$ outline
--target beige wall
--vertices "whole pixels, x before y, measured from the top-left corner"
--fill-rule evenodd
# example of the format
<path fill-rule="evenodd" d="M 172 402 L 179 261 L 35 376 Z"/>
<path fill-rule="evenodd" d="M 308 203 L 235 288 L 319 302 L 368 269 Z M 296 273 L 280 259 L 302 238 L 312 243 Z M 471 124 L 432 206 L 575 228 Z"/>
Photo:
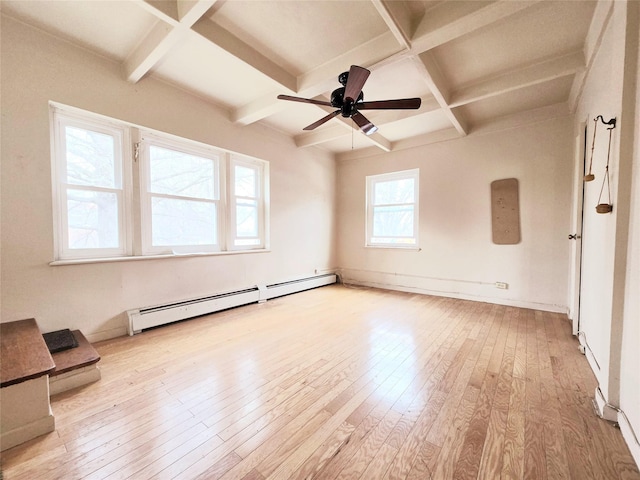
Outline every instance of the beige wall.
<path fill-rule="evenodd" d="M 335 267 L 334 244 L 335 164 L 333 158 L 317 149 L 297 149 L 292 140 L 276 131 L 260 126 L 239 127 L 232 124 L 224 110 L 159 81 L 147 77 L 135 85 L 125 82 L 118 63 L 97 56 L 3 16 L 2 27 L 2 204 L 2 322 L 35 316 L 43 332 L 64 328 L 80 328 L 92 340 L 125 334 L 125 310 L 311 275 L 315 270 Z M 65 266 L 48 266 L 53 259 L 53 234 L 48 101 L 54 101 L 267 160 L 270 164 L 271 182 L 271 252 Z"/>
<path fill-rule="evenodd" d="M 345 281 L 397 289 L 464 298 L 555 311 L 566 311 L 569 244 L 567 236 L 570 213 L 570 198 L 572 166 L 572 117 L 565 116 L 540 123 L 482 134 L 471 134 L 465 138 L 362 159 L 338 161 L 338 236 L 339 264 Z M 370 175 L 420 167 L 420 251 L 365 248 L 365 176 Z M 490 199 L 490 185 L 495 179 L 518 178 L 520 195 L 521 242 L 516 245 L 497 245 L 492 242 Z M 507 282 L 508 290 L 496 289 L 495 282 Z"/>
<path fill-rule="evenodd" d="M 616 116 L 618 124 L 613 131 L 610 162 L 612 214 L 598 214 L 595 210 L 604 176 L 607 154 L 608 132 L 599 122 L 593 161 L 593 171 L 597 179 L 584 185 L 584 206 L 582 240 L 583 246 L 579 324 L 579 338 L 586 347 L 587 357 L 598 380 L 603 414 L 619 421 L 624 436 L 636 460 L 640 464 L 640 446 L 635 438 L 640 432 L 640 376 L 639 372 L 640 322 L 639 237 L 640 221 L 638 201 L 640 157 L 639 149 L 638 118 L 638 42 L 640 3 L 636 2 L 601 3 L 600 7 L 611 6 L 610 18 L 592 65 L 587 73 L 584 91 L 579 101 L 576 119 L 576 129 L 581 122 L 588 122 L 588 150 L 593 136 L 594 117 L 601 115 L 607 120 Z M 624 414 L 619 414 L 616 408 L 621 408 Z"/>

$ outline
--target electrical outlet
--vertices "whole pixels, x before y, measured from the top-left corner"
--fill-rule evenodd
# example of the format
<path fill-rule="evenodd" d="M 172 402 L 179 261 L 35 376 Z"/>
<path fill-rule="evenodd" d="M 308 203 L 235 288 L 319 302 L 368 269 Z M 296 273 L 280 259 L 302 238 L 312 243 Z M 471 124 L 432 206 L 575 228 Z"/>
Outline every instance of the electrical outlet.
<path fill-rule="evenodd" d="M 508 289 L 508 283 L 504 282 L 496 282 L 495 284 L 496 288 L 501 289 Z"/>

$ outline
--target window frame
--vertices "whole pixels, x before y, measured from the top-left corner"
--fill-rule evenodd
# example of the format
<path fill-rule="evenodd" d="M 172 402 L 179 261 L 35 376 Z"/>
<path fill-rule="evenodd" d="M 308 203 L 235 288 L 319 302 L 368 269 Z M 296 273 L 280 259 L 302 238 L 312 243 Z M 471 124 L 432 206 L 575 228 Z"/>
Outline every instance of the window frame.
<path fill-rule="evenodd" d="M 268 176 L 268 164 L 266 162 L 235 154 L 230 154 L 229 163 L 229 203 L 229 210 L 228 245 L 229 250 L 237 251 L 267 248 L 268 240 L 266 233 L 268 231 L 267 226 L 268 184 L 264 181 Z M 252 245 L 237 245 L 236 242 L 241 238 L 248 238 L 239 236 L 237 230 L 237 215 L 238 197 L 242 197 L 235 194 L 235 182 L 236 166 L 239 166 L 252 169 L 256 172 L 256 189 L 257 229 L 257 236 L 251 238 L 256 238 L 259 243 Z"/>
<path fill-rule="evenodd" d="M 131 255 L 131 211 L 129 207 L 131 203 L 131 171 L 127 167 L 128 161 L 124 145 L 131 142 L 128 130 L 114 122 L 100 121 L 60 109 L 52 109 L 51 115 L 52 131 L 52 181 L 54 232 L 54 248 L 56 259 L 84 259 L 98 257 L 121 257 Z M 69 189 L 116 193 L 118 218 L 118 246 L 114 248 L 105 248 L 75 249 L 69 247 L 69 227 L 67 202 Z M 116 184 L 113 188 L 69 183 L 66 178 L 67 172 L 66 127 L 72 127 L 111 136 L 114 140 L 114 175 Z"/>
<path fill-rule="evenodd" d="M 389 248 L 413 250 L 419 250 L 419 180 L 420 172 L 419 168 L 374 175 L 366 176 L 366 217 L 365 240 L 365 246 L 373 248 Z M 413 243 L 376 242 L 372 240 L 379 237 L 373 236 L 375 208 L 389 205 L 413 205 L 413 235 L 410 237 L 397 237 L 400 238 L 413 239 Z M 414 197 L 413 202 L 402 204 L 382 204 L 378 205 L 374 204 L 376 184 L 401 180 L 412 179 L 414 182 Z M 388 235 L 381 238 L 388 238 Z"/>
<path fill-rule="evenodd" d="M 53 102 L 50 103 L 51 169 L 53 203 L 53 265 L 103 262 L 171 257 L 185 255 L 204 255 L 260 252 L 269 249 L 269 162 L 209 145 Z M 73 249 L 65 248 L 68 244 L 66 201 L 66 189 L 77 185 L 66 183 L 67 158 L 65 148 L 66 125 L 118 136 L 118 141 L 114 142 L 121 178 L 118 201 L 118 226 L 119 244 L 117 249 L 105 248 Z M 199 245 L 152 246 L 151 199 L 158 194 L 149 191 L 149 149 L 151 145 L 214 160 L 215 189 L 217 194 L 211 202 L 216 204 L 216 245 Z M 236 163 L 249 166 L 259 173 L 257 183 L 259 188 L 258 207 L 259 216 L 258 241 L 255 245 L 234 245 L 235 232 L 235 205 L 231 208 L 232 194 L 232 171 Z M 202 199 L 185 197 L 184 199 L 198 201 Z M 85 186 L 80 184 L 80 189 L 92 189 Z M 94 189 L 100 191 L 102 186 Z"/>
<path fill-rule="evenodd" d="M 151 255 L 220 252 L 224 246 L 224 219 L 226 208 L 224 200 L 224 185 L 221 181 L 224 177 L 224 159 L 225 153 L 212 147 L 209 148 L 193 144 L 185 140 L 179 141 L 155 134 L 149 131 L 141 130 L 139 141 L 137 145 L 140 179 L 139 184 L 140 208 L 141 246 L 142 255 Z M 216 215 L 215 230 L 216 242 L 212 244 L 154 246 L 152 239 L 153 227 L 151 202 L 153 197 L 179 199 L 204 203 L 209 203 L 215 205 Z M 211 160 L 214 166 L 214 199 L 209 199 L 152 192 L 150 186 L 151 179 L 150 170 L 150 148 L 154 146 Z"/>

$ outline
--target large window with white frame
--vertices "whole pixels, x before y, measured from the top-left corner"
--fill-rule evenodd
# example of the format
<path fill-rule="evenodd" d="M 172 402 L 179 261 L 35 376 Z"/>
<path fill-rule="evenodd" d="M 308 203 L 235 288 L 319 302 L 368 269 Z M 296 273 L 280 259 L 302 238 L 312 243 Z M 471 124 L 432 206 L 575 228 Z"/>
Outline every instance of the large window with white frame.
<path fill-rule="evenodd" d="M 375 247 L 418 248 L 418 241 L 419 169 L 413 169 L 366 177 L 366 211 L 367 215 L 366 228 L 366 245 Z"/>
<path fill-rule="evenodd" d="M 52 105 L 52 172 L 54 199 L 55 261 L 73 260 L 251 250 L 268 248 L 268 162 L 203 144 L 62 106 Z"/>

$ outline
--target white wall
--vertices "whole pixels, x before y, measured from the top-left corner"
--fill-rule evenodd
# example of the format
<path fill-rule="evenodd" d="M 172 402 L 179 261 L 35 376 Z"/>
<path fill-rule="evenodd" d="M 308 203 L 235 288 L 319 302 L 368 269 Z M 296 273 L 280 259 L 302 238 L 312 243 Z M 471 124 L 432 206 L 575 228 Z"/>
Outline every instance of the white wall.
<path fill-rule="evenodd" d="M 317 149 L 297 149 L 291 139 L 274 130 L 256 125 L 241 128 L 229 122 L 227 112 L 191 95 L 152 78 L 146 78 L 136 84 L 127 83 L 123 78 L 119 63 L 100 57 L 3 16 L 2 33 L 2 151 L 2 322 L 35 316 L 43 332 L 64 328 L 80 328 L 92 341 L 124 334 L 127 309 L 207 295 L 258 284 L 271 283 L 314 274 L 315 268 L 330 268 L 336 266 L 334 253 L 335 163 L 332 157 Z M 271 252 L 50 267 L 53 256 L 53 234 L 50 160 L 49 101 L 54 101 L 267 160 L 271 163 Z"/>
<path fill-rule="evenodd" d="M 464 138 L 357 160 L 338 161 L 338 256 L 343 278 L 356 283 L 556 311 L 566 312 L 569 246 L 567 239 L 569 221 L 572 166 L 572 121 L 569 115 L 540 123 L 481 134 L 471 134 Z M 420 251 L 365 248 L 365 176 L 370 175 L 420 167 Z M 521 243 L 515 245 L 497 245 L 492 242 L 490 199 L 490 185 L 495 179 L 518 178 L 520 194 Z M 497 290 L 495 282 L 509 283 L 508 290 Z"/>
<path fill-rule="evenodd" d="M 610 166 L 612 213 L 599 215 L 595 210 L 604 176 L 607 156 L 608 131 L 599 122 L 593 161 L 594 181 L 585 185 L 582 243 L 582 266 L 579 326 L 581 342 L 587 347 L 587 357 L 598 380 L 599 390 L 596 394 L 602 414 L 619 421 L 624 436 L 637 462 L 640 463 L 640 447 L 635 438 L 640 432 L 640 357 L 639 353 L 640 341 L 639 275 L 640 269 L 640 210 L 638 206 L 639 173 L 638 94 L 638 40 L 640 4 L 636 2 L 607 2 L 599 6 L 610 5 L 611 16 L 592 64 L 587 73 L 585 87 L 579 101 L 576 118 L 576 129 L 581 121 L 588 123 L 588 150 L 591 144 L 595 117 L 601 114 L 606 121 L 616 116 L 618 123 L 613 131 Z M 619 406 L 625 414 L 616 413 Z"/>
<path fill-rule="evenodd" d="M 626 280 L 620 376 L 620 408 L 625 412 L 626 418 L 619 418 L 622 432 L 632 452 L 637 463 L 640 464 L 640 447 L 633 433 L 637 436 L 640 432 L 640 364 L 640 133 L 640 90 L 638 83 L 640 79 L 640 49 L 638 45 L 638 36 L 636 32 L 636 70 L 635 79 L 636 83 L 635 122 L 633 126 L 635 133 L 633 156 L 632 191 L 630 201 L 630 215 L 627 276 Z M 636 5 L 636 22 L 640 13 L 640 6 Z"/>

